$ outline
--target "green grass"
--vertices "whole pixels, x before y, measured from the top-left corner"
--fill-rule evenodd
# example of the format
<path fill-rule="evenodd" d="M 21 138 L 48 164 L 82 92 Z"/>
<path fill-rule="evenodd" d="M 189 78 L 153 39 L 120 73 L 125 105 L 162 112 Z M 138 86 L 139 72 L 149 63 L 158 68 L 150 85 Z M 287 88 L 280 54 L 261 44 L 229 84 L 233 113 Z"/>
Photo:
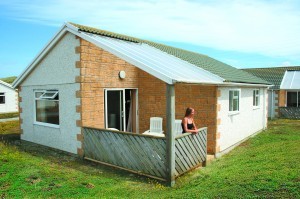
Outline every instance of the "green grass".
<path fill-rule="evenodd" d="M 300 120 L 276 120 L 269 123 L 269 129 L 250 139 L 223 157 L 212 162 L 207 167 L 198 169 L 177 179 L 175 188 L 168 188 L 154 180 L 85 161 L 58 151 L 16 140 L 0 141 L 0 197 L 17 198 L 92 198 L 300 198 Z M 0 123 L 0 127 L 6 124 Z"/>
<path fill-rule="evenodd" d="M 13 82 L 17 77 L 15 76 L 10 76 L 12 77 L 0 78 L 0 80 L 1 80 L 7 83 L 12 84 Z"/>
<path fill-rule="evenodd" d="M 11 118 L 18 117 L 19 115 L 19 113 L 17 112 L 13 112 L 11 113 L 4 113 L 0 114 L 0 119 Z"/>

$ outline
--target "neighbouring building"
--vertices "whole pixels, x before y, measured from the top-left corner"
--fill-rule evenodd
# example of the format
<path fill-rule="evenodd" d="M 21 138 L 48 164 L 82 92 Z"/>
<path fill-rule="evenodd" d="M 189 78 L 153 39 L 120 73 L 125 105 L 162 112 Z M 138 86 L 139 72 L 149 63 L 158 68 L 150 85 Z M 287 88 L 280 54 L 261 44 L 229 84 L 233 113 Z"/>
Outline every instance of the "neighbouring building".
<path fill-rule="evenodd" d="M 242 69 L 272 84 L 268 91 L 268 116 L 272 119 L 280 116 L 282 117 L 299 119 L 300 117 L 299 106 L 300 108 L 300 97 L 299 93 L 300 89 L 300 66 L 291 66 L 287 67 L 278 67 L 260 68 L 256 68 Z"/>
<path fill-rule="evenodd" d="M 18 94 L 13 87 L 9 84 L 1 80 L 0 81 L 0 113 L 4 113 L 17 112 L 18 110 Z"/>

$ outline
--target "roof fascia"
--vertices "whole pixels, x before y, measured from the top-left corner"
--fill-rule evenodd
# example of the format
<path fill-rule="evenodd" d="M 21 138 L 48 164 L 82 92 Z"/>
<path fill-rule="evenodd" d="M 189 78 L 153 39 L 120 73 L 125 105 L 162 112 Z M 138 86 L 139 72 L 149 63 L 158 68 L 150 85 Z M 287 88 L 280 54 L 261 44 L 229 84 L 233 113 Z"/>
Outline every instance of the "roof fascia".
<path fill-rule="evenodd" d="M 273 86 L 275 85 L 260 84 L 255 84 L 239 83 L 235 83 L 233 82 L 227 83 L 226 82 L 222 84 L 218 84 L 218 86 L 234 86 L 249 87 L 264 87 L 271 88 L 269 87 Z"/>
<path fill-rule="evenodd" d="M 0 79 L 0 84 L 2 84 L 2 85 L 7 87 L 13 90 L 15 89 L 9 84 L 1 80 Z"/>
<path fill-rule="evenodd" d="M 62 26 L 59 30 L 45 46 L 38 54 L 33 60 L 26 68 L 17 78 L 12 84 L 12 87 L 15 88 L 20 85 L 23 81 L 30 73 L 36 66 L 45 56 L 53 47 L 65 34 L 68 30 L 66 23 L 62 25 Z"/>

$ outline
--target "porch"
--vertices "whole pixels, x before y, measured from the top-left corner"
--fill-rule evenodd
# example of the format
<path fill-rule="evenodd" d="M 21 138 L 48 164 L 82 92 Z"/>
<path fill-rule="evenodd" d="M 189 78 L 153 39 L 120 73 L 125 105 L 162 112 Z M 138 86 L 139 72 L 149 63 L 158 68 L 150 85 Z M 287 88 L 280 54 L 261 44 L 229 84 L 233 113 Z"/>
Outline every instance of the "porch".
<path fill-rule="evenodd" d="M 199 133 L 195 135 L 187 133 L 175 137 L 175 151 L 168 149 L 167 140 L 165 137 L 157 137 L 149 135 L 132 133 L 119 131 L 115 131 L 107 129 L 100 129 L 88 127 L 83 127 L 84 140 L 83 145 L 85 159 L 122 169 L 163 181 L 169 181 L 170 178 L 175 179 L 181 175 L 201 165 L 205 165 L 207 154 L 207 129 L 206 127 L 199 129 Z M 171 158 L 174 161 L 169 161 L 170 157 L 168 154 L 174 154 L 176 158 Z M 175 167 L 174 172 L 170 172 L 170 168 Z"/>

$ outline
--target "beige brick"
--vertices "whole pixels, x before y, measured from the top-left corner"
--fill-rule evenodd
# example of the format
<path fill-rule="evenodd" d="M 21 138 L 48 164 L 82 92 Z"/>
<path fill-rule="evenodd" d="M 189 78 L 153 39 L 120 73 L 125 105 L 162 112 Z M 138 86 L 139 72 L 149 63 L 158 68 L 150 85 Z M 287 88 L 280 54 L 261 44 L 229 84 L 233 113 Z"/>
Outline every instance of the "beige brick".
<path fill-rule="evenodd" d="M 77 134 L 77 141 L 81 141 L 82 143 L 83 139 L 84 139 L 82 134 Z"/>
<path fill-rule="evenodd" d="M 82 96 L 82 92 L 80 91 L 76 91 L 76 98 L 81 98 Z"/>
<path fill-rule="evenodd" d="M 75 64 L 76 68 L 81 68 L 82 66 L 82 62 L 80 61 L 76 61 Z"/>
<path fill-rule="evenodd" d="M 79 157 L 83 157 L 84 153 L 83 149 L 81 148 L 77 148 L 77 153 Z"/>
<path fill-rule="evenodd" d="M 81 113 L 82 111 L 82 106 L 81 105 L 77 105 L 76 107 L 76 111 L 77 113 Z"/>
<path fill-rule="evenodd" d="M 77 46 L 76 48 L 75 46 L 75 52 L 76 54 L 80 54 L 82 51 L 81 46 Z"/>
<path fill-rule="evenodd" d="M 217 111 L 221 111 L 221 104 L 217 104 Z"/>
<path fill-rule="evenodd" d="M 221 97 L 221 90 L 217 90 L 217 97 Z"/>
<path fill-rule="evenodd" d="M 78 127 L 82 127 L 82 121 L 80 120 L 76 120 L 76 126 Z"/>

